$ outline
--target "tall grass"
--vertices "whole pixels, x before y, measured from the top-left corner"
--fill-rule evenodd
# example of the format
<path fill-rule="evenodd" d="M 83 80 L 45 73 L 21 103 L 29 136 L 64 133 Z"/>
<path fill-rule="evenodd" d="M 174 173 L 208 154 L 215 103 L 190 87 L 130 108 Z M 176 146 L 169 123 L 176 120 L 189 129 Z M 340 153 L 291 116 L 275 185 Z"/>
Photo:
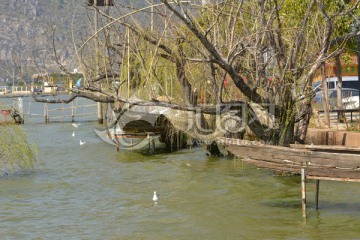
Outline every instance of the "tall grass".
<path fill-rule="evenodd" d="M 35 145 L 30 143 L 24 130 L 22 125 L 17 125 L 9 123 L 1 123 L 0 126 L 0 177 L 6 175 L 10 175 L 15 173 L 31 171 L 34 170 L 35 164 L 38 154 L 37 149 Z"/>
<path fill-rule="evenodd" d="M 355 118 L 355 120 L 352 120 L 354 121 L 348 123 L 347 121 L 346 123 L 346 129 L 347 131 L 360 132 L 360 118 Z"/>

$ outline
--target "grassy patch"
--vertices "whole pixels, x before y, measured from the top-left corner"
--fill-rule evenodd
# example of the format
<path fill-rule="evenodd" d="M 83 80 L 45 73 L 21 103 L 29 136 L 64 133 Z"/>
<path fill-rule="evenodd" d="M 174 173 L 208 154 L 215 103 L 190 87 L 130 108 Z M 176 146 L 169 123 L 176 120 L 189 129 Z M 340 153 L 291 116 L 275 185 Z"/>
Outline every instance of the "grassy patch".
<path fill-rule="evenodd" d="M 355 118 L 357 119 L 352 121 L 353 122 L 349 122 L 345 125 L 347 125 L 346 129 L 347 131 L 360 132 L 360 120 L 359 118 Z"/>
<path fill-rule="evenodd" d="M 16 172 L 31 171 L 34 169 L 36 160 L 38 155 L 36 146 L 30 143 L 24 130 L 22 125 L 8 124 L 0 124 L 0 176 L 12 174 Z"/>

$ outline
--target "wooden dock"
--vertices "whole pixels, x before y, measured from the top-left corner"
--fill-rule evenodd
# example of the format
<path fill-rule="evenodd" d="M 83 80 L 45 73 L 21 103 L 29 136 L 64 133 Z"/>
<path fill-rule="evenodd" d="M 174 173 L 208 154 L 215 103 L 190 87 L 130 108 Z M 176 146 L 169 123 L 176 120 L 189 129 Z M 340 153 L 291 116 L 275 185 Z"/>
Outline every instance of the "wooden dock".
<path fill-rule="evenodd" d="M 302 181 L 302 203 L 304 216 L 306 216 L 306 179 L 316 179 L 316 208 L 318 208 L 319 185 L 319 181 L 323 180 L 360 182 L 360 147 L 335 146 L 317 145 L 302 145 L 296 144 L 289 147 L 277 146 L 269 145 L 259 142 L 236 139 L 220 138 L 216 141 L 225 147 L 225 149 L 237 157 L 260 168 L 270 169 L 280 173 L 293 174 L 300 174 Z"/>

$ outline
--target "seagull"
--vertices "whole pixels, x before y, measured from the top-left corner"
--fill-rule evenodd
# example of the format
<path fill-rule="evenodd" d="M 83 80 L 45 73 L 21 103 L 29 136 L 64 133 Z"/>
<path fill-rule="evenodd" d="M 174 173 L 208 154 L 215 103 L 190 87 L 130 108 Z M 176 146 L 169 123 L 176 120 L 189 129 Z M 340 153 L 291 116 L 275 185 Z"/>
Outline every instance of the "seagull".
<path fill-rule="evenodd" d="M 158 199 L 159 199 L 157 194 L 155 190 L 154 192 L 153 199 L 154 202 L 158 201 Z"/>
<path fill-rule="evenodd" d="M 73 123 L 72 122 L 72 126 L 76 128 L 78 128 L 79 124 Z"/>
<path fill-rule="evenodd" d="M 75 137 L 75 132 L 73 130 L 72 137 Z"/>
<path fill-rule="evenodd" d="M 87 141 L 82 142 L 84 141 L 80 140 L 80 145 L 84 145 L 86 142 Z"/>

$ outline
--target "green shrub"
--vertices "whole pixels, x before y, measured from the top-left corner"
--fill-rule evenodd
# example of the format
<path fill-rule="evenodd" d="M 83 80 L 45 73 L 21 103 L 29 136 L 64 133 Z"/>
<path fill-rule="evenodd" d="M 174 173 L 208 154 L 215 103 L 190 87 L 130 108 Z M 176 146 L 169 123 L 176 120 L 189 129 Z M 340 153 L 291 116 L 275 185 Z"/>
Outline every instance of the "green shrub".
<path fill-rule="evenodd" d="M 8 124 L 0 124 L 0 176 L 11 174 L 18 172 L 22 172 L 31 171 L 34 169 L 36 160 L 38 155 L 36 146 L 30 143 L 24 130 L 22 125 Z"/>
<path fill-rule="evenodd" d="M 347 123 L 346 125 L 347 125 L 346 129 L 347 131 L 360 132 L 360 119 L 358 118 L 357 118 L 351 122 Z"/>

